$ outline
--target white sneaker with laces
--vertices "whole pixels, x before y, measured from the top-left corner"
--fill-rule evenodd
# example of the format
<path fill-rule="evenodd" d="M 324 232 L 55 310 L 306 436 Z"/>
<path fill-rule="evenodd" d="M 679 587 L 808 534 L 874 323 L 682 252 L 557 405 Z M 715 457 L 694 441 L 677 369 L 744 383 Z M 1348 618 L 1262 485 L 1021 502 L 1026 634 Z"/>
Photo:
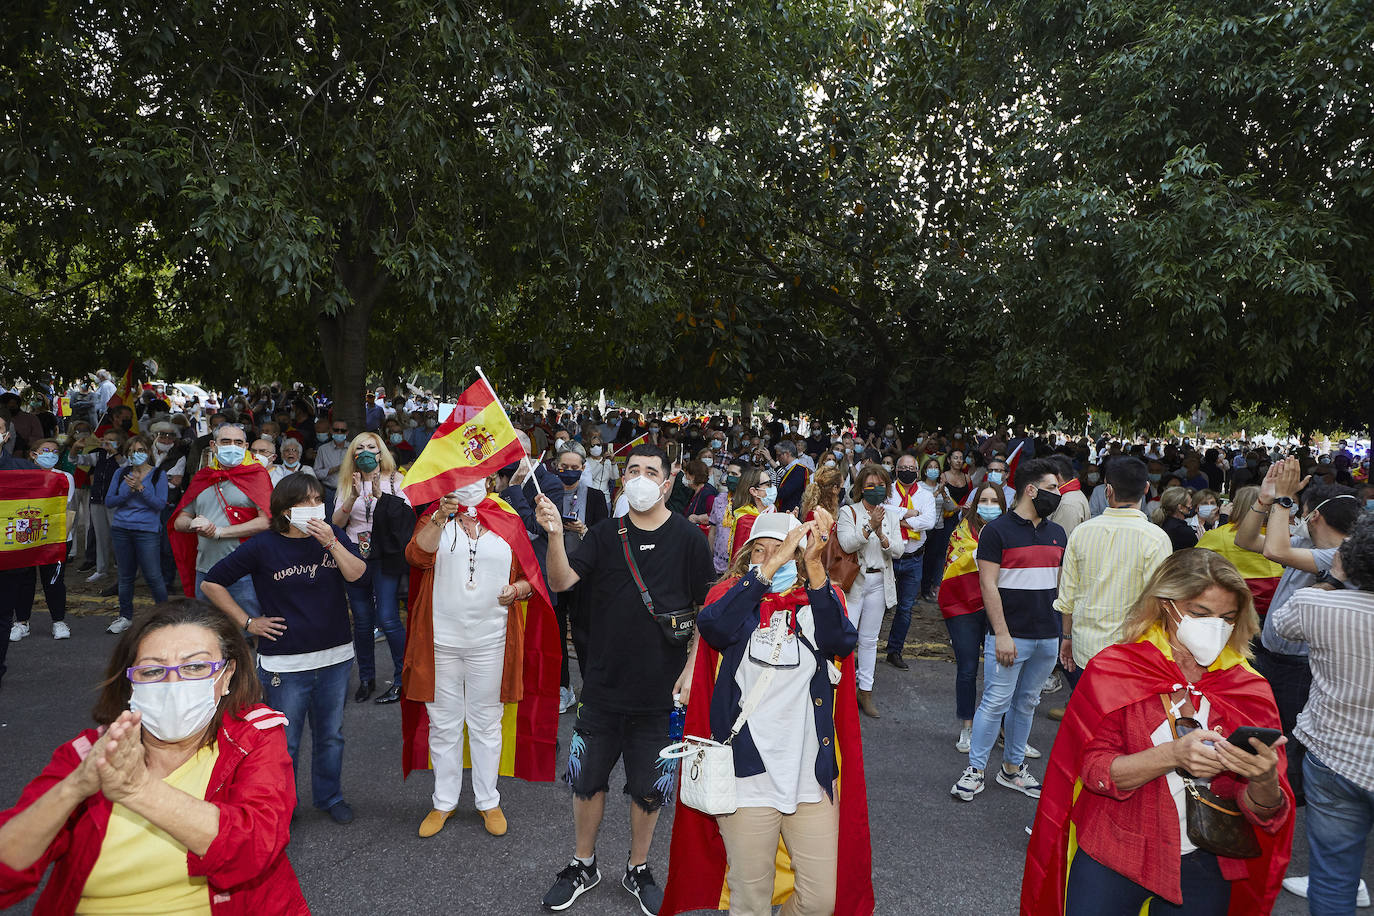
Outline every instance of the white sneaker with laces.
<path fill-rule="evenodd" d="M 1045 694 L 1058 692 L 1064 688 L 1065 682 L 1061 674 L 1057 670 L 1052 672 L 1042 686 L 1041 694 Z"/>
<path fill-rule="evenodd" d="M 60 640 L 69 639 L 71 635 L 69 626 L 63 621 L 57 621 L 52 624 L 52 635 L 55 640 Z"/>
<path fill-rule="evenodd" d="M 968 766 L 959 779 L 951 789 L 951 795 L 956 799 L 970 803 L 976 795 L 982 792 L 985 786 L 985 779 L 984 772 Z"/>
<path fill-rule="evenodd" d="M 1024 750 L 1024 755 L 1026 759 L 1041 759 L 1043 753 L 1033 746 L 1027 743 Z"/>
<path fill-rule="evenodd" d="M 560 687 L 560 703 L 559 712 L 562 714 L 567 712 L 576 706 L 577 701 L 574 693 L 569 687 Z"/>
<path fill-rule="evenodd" d="M 130 620 L 121 616 L 116 618 L 114 622 L 109 625 L 106 632 L 112 634 L 121 634 L 130 628 L 131 624 Z"/>
<path fill-rule="evenodd" d="M 9 642 L 17 642 L 27 637 L 30 633 L 30 626 L 28 623 L 14 622 L 11 627 L 9 638 Z"/>
<path fill-rule="evenodd" d="M 86 582 L 91 583 L 95 582 L 104 577 L 105 573 L 98 570 L 87 577 Z"/>
<path fill-rule="evenodd" d="M 1032 798 L 1039 798 L 1041 793 L 1041 784 L 1030 772 L 1024 763 L 1013 773 L 1007 773 L 1004 767 L 999 767 L 996 779 L 999 784 L 1020 792 Z"/>
<path fill-rule="evenodd" d="M 962 726 L 958 739 L 955 745 L 957 751 L 961 753 L 968 753 L 971 746 L 971 726 Z"/>

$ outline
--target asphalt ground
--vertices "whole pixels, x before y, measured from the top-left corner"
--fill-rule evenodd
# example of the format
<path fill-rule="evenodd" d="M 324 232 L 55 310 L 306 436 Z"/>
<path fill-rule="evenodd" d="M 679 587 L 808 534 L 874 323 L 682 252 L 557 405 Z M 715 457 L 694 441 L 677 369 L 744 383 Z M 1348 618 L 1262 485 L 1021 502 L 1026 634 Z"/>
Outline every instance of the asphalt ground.
<path fill-rule="evenodd" d="M 345 718 L 344 790 L 358 817 L 352 825 L 340 826 L 309 806 L 308 772 L 303 772 L 297 795 L 306 800 L 295 820 L 289 854 L 313 911 L 320 914 L 375 914 L 462 913 L 520 916 L 540 913 L 539 900 L 572 852 L 573 836 L 570 793 L 564 785 L 501 779 L 502 805 L 511 825 L 507 837 L 486 836 L 466 786 L 457 814 L 434 839 L 420 840 L 415 831 L 428 810 L 432 781 L 426 772 L 401 781 L 399 708 L 349 702 Z M 953 716 L 953 668 L 936 608 L 922 604 L 907 645 L 912 669 L 903 673 L 879 661 L 874 694 L 883 718 L 863 722 L 878 914 L 1015 914 L 1033 800 L 993 783 L 972 804 L 953 801 L 948 792 L 967 760 L 952 747 L 959 727 Z M 69 641 L 53 641 L 40 594 L 30 638 L 11 646 L 0 708 L 0 805 L 12 805 L 25 783 L 39 772 L 56 746 L 87 726 L 95 686 L 115 638 L 103 632 L 114 613 L 115 599 L 102 599 L 73 571 Z M 568 912 L 620 916 L 639 912 L 634 900 L 618 885 L 628 847 L 628 801 L 618 793 L 623 780 L 618 772 L 597 848 L 603 880 Z M 666 879 L 671 810 L 660 818 L 649 862 L 661 883 Z M 1048 754 L 1057 725 L 1038 713 L 1030 742 Z M 1300 815 L 1291 873 L 1304 874 L 1307 852 Z M 1281 893 L 1275 914 L 1306 913 L 1305 901 Z M 560 767 L 571 732 L 571 716 L 562 717 Z M 385 648 L 379 643 L 379 674 L 389 674 Z M 1064 694 L 1047 695 L 1041 709 L 1064 702 Z M 1374 877 L 1374 843 L 1364 873 Z M 28 914 L 35 897 L 11 910 Z M 1043 775 L 1043 761 L 1031 761 L 1033 772 Z M 308 731 L 300 752 L 308 761 Z"/>

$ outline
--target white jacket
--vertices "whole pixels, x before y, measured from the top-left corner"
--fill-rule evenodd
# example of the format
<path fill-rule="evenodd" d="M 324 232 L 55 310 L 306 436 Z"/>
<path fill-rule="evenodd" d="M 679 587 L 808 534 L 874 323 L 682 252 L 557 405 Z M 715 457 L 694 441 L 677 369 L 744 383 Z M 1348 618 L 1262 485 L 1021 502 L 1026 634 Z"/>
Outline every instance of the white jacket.
<path fill-rule="evenodd" d="M 888 547 L 885 551 L 877 534 L 866 535 L 864 529 L 869 520 L 865 505 L 842 506 L 837 523 L 837 533 L 841 549 L 855 554 L 859 567 L 859 573 L 846 595 L 846 601 L 851 605 L 862 597 L 867 569 L 881 568 L 887 607 L 895 606 L 897 599 L 892 560 L 903 555 L 904 545 L 900 528 L 900 512 L 884 506 L 882 530 L 888 541 Z"/>

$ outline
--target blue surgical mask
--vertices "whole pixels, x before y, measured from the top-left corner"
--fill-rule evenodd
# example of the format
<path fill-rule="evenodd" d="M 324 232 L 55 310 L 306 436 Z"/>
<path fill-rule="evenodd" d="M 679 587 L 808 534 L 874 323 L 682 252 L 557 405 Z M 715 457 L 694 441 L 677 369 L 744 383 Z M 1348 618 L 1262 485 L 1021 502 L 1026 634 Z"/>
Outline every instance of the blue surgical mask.
<path fill-rule="evenodd" d="M 768 486 L 763 499 L 766 506 L 776 504 L 777 494 L 777 486 Z"/>
<path fill-rule="evenodd" d="M 334 443 L 343 444 L 347 438 L 346 434 L 340 433 L 334 433 L 330 435 Z"/>
<path fill-rule="evenodd" d="M 988 482 L 997 485 L 1002 485 L 1004 482 L 1004 473 L 1000 471 L 988 471 L 987 478 Z"/>
<path fill-rule="evenodd" d="M 790 560 L 785 563 L 774 573 L 769 591 L 775 593 L 784 592 L 796 584 L 798 577 L 797 567 L 795 560 Z M 751 564 L 750 569 L 756 572 L 760 569 L 760 564 Z"/>
<path fill-rule="evenodd" d="M 243 446 L 235 445 L 218 445 L 216 454 L 219 464 L 224 467 L 235 467 L 240 465 L 243 461 L 247 450 Z"/>
<path fill-rule="evenodd" d="M 1151 483 L 1159 483 L 1162 478 L 1162 474 L 1156 473 L 1149 473 L 1148 478 Z"/>
<path fill-rule="evenodd" d="M 34 457 L 34 461 L 40 468 L 50 470 L 57 465 L 59 458 L 58 452 L 42 452 Z"/>
<path fill-rule="evenodd" d="M 720 448 L 723 444 L 720 439 L 712 439 L 710 443 L 712 448 Z"/>
<path fill-rule="evenodd" d="M 147 462 L 148 456 L 147 451 L 135 451 L 128 456 L 130 466 L 135 467 L 141 466 Z"/>
<path fill-rule="evenodd" d="M 321 433 L 317 432 L 317 441 L 322 444 L 329 441 L 331 437 L 329 433 Z"/>
<path fill-rule="evenodd" d="M 1002 515 L 1002 509 L 995 505 L 983 505 L 981 504 L 977 506 L 977 514 L 985 521 L 990 521 Z"/>
<path fill-rule="evenodd" d="M 393 445 L 399 445 L 403 440 L 403 435 L 400 433 L 394 432 L 389 435 L 389 442 Z"/>
<path fill-rule="evenodd" d="M 940 469 L 933 467 L 926 469 L 925 474 L 926 479 L 933 481 L 938 479 L 940 475 Z"/>

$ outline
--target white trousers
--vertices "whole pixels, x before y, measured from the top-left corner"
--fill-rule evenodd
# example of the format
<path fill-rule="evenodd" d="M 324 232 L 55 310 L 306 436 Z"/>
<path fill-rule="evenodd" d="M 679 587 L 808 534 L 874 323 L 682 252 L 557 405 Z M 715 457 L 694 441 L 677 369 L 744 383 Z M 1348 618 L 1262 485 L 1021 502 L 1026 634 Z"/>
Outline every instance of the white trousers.
<path fill-rule="evenodd" d="M 848 614 L 850 621 L 858 631 L 858 640 L 855 655 L 857 689 L 872 690 L 878 638 L 883 618 L 886 612 L 886 601 L 883 577 L 879 574 L 867 574 L 860 584 L 861 592 L 848 606 Z"/>
<path fill-rule="evenodd" d="M 95 572 L 102 575 L 114 572 L 116 563 L 114 557 L 111 524 L 111 514 L 105 505 L 101 504 L 89 504 L 90 518 L 90 524 L 95 528 L 97 559 Z"/>
<path fill-rule="evenodd" d="M 505 649 L 504 640 L 490 646 L 470 649 L 457 649 L 435 645 L 435 701 L 426 704 L 430 722 L 429 745 L 435 783 L 432 805 L 436 811 L 456 810 L 463 783 L 463 730 L 466 723 L 472 768 L 472 778 L 477 809 L 484 811 L 499 807 L 500 799 L 497 784 L 502 745 L 502 706 L 500 695 Z"/>

